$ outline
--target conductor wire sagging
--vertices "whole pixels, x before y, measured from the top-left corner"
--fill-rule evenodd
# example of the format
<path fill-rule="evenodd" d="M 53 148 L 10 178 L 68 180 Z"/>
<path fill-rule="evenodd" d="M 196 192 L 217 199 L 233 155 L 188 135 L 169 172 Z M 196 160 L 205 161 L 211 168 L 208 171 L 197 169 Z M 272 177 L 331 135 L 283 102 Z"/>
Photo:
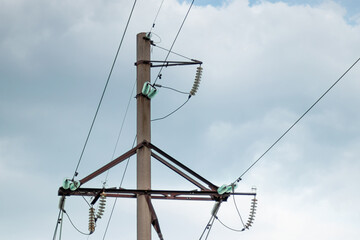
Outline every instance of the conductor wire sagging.
<path fill-rule="evenodd" d="M 196 93 L 199 87 L 201 79 L 203 69 L 200 65 L 198 68 L 197 66 L 197 69 L 194 82 L 193 86 L 190 92 L 190 96 L 194 96 Z"/>

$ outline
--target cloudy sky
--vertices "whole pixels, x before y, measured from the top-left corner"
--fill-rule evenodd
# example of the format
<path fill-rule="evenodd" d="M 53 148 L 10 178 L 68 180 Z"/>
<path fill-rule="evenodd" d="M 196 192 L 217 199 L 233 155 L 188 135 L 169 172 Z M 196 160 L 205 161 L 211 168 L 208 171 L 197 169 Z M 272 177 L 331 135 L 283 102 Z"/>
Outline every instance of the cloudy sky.
<path fill-rule="evenodd" d="M 215 1 L 197 0 L 193 6 L 172 51 L 203 61 L 204 72 L 199 91 L 179 112 L 163 120 L 152 123 L 152 142 L 217 185 L 232 182 L 240 175 L 330 87 L 360 56 L 360 3 L 354 0 L 279 1 L 275 0 L 254 1 L 244 0 Z M 1 189 L 0 228 L 2 239 L 52 239 L 58 212 L 57 190 L 65 177 L 72 177 L 133 3 L 125 0 L 89 1 L 0 0 L 0 185 Z M 360 179 L 360 112 L 360 65 L 356 65 L 268 154 L 244 176 L 237 190 L 247 192 L 256 185 L 259 202 L 255 223 L 250 230 L 242 233 L 232 232 L 216 222 L 208 239 L 245 239 L 298 240 L 303 239 L 356 240 L 360 233 L 359 185 Z M 78 172 L 82 178 L 111 160 L 131 148 L 136 131 L 135 119 L 136 113 L 133 87 L 135 80 L 135 39 L 137 32 L 149 32 L 162 0 L 138 0 L 112 76 Z M 212 202 L 153 201 L 165 239 L 198 239 L 210 216 Z M 170 48 L 191 1 L 165 0 L 153 30 L 153 40 L 159 47 Z M 118 199 L 105 239 L 136 239 L 136 200 Z M 196 66 L 165 68 L 158 83 L 184 91 L 190 91 L 195 76 Z M 187 96 L 162 88 L 152 101 L 152 117 L 161 117 L 174 110 L 186 100 Z M 178 189 L 191 190 L 195 188 L 153 160 L 153 189 Z M 69 197 L 64 207 L 76 226 L 87 233 L 88 204 L 80 197 Z M 63 239 L 103 239 L 113 200 L 109 198 L 104 218 L 98 221 L 95 233 L 89 237 L 79 234 L 65 217 L 62 234 Z M 232 198 L 220 208 L 219 218 L 232 228 L 242 228 Z M 118 186 L 126 164 L 121 164 L 108 173 L 107 187 Z M 126 188 L 135 188 L 135 159 L 131 159 L 122 185 Z M 238 196 L 237 200 L 242 218 L 247 219 L 251 198 Z M 167 52 L 155 46 L 152 50 L 152 59 L 163 60 Z M 88 183 L 87 187 L 101 187 L 105 179 L 105 174 Z M 184 60 L 178 56 L 170 55 L 170 60 Z M 116 142 L 123 120 L 124 124 L 116 147 Z M 151 78 L 155 79 L 158 69 L 153 69 Z M 125 115 L 129 100 L 129 110 Z M 154 232 L 153 239 L 158 239 Z"/>

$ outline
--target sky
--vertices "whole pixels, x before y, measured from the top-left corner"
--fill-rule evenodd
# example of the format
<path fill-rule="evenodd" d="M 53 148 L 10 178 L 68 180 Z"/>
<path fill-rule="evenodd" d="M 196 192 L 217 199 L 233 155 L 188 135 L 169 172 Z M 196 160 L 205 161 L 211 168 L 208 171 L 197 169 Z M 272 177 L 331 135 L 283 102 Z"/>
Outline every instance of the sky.
<path fill-rule="evenodd" d="M 203 75 L 198 93 L 180 110 L 166 119 L 152 123 L 152 143 L 217 185 L 228 184 L 234 181 L 260 156 L 360 57 L 360 4 L 356 1 L 294 1 L 259 1 L 237 0 L 215 1 L 197 0 L 192 8 L 172 50 L 189 58 L 203 61 Z M 88 1 L 0 0 L 0 185 L 1 189 L 0 230 L 3 239 L 49 239 L 53 237 L 59 209 L 57 191 L 64 179 L 72 177 L 134 1 Z M 359 187 L 360 177 L 360 115 L 358 108 L 360 101 L 360 66 L 356 64 L 333 89 L 280 141 L 242 178 L 236 191 L 248 192 L 257 187 L 258 210 L 251 230 L 239 233 L 228 230 L 216 221 L 208 239 L 241 239 L 298 240 L 302 239 L 355 240 L 359 237 L 360 211 L 356 204 L 360 201 Z M 190 1 L 165 0 L 155 23 L 155 28 L 151 29 L 161 0 L 139 0 L 136 5 L 94 127 L 78 170 L 80 179 L 131 148 L 136 132 L 136 108 L 133 89 L 135 81 L 136 33 L 153 31 L 152 39 L 157 46 L 169 49 L 188 9 Z M 153 201 L 165 239 L 198 239 L 209 218 L 213 202 L 172 201 Z M 136 239 L 136 199 L 118 199 L 105 239 Z M 159 84 L 183 91 L 190 91 L 194 80 L 196 65 L 164 68 Z M 195 187 L 153 160 L 152 165 L 152 189 L 172 189 L 193 190 Z M 187 96 L 162 88 L 152 101 L 152 118 L 165 116 L 186 101 Z M 89 237 L 79 234 L 64 217 L 62 239 L 103 239 L 114 199 L 108 199 L 104 217 L 98 221 L 95 233 Z M 65 204 L 65 209 L 78 229 L 87 233 L 88 206 L 82 197 L 68 197 Z M 101 187 L 105 180 L 108 187 L 118 187 L 125 168 L 125 162 L 111 170 L 106 178 L 104 173 L 83 187 Z M 231 228 L 243 228 L 231 198 L 219 209 L 218 217 Z M 122 188 L 135 188 L 136 161 L 134 157 L 129 162 Z M 236 201 L 243 219 L 248 218 L 251 197 L 237 197 Z M 157 47 L 152 47 L 152 59 L 163 60 L 167 52 Z M 185 60 L 177 55 L 170 55 L 170 60 Z M 158 73 L 158 69 L 152 69 L 152 80 Z M 158 239 L 154 231 L 152 239 Z"/>

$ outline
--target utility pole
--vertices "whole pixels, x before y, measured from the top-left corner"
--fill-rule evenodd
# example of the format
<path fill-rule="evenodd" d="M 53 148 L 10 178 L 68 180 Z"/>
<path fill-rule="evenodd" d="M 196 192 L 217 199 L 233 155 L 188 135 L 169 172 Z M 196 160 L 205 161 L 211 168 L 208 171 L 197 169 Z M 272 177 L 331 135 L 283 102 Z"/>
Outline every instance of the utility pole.
<path fill-rule="evenodd" d="M 153 199 L 204 201 L 216 201 L 217 210 L 211 215 L 214 219 L 221 202 L 226 202 L 230 195 L 249 195 L 254 197 L 252 207 L 252 215 L 255 211 L 255 200 L 256 193 L 234 193 L 234 185 L 223 185 L 220 188 L 151 143 L 151 98 L 156 93 L 156 89 L 150 86 L 150 69 L 153 67 L 165 67 L 183 65 L 203 64 L 195 59 L 190 62 L 170 61 L 152 61 L 150 55 L 151 40 L 147 37 L 146 33 L 139 33 L 137 36 L 137 60 L 135 64 L 137 71 L 137 145 L 131 149 L 100 168 L 92 173 L 79 180 L 69 179 L 65 179 L 62 186 L 59 188 L 58 195 L 65 199 L 66 196 L 83 196 L 92 197 L 90 209 L 92 213 L 89 218 L 89 230 L 91 235 L 95 230 L 95 215 L 93 210 L 96 203 L 102 196 L 121 198 L 137 198 L 137 240 L 151 240 L 151 226 L 152 224 L 160 240 L 164 240 L 160 227 L 159 221 L 151 201 Z M 127 159 L 136 154 L 137 156 L 137 189 L 118 188 L 114 187 L 106 188 L 84 188 L 83 185 L 92 179 L 109 170 Z M 196 186 L 196 190 L 155 190 L 151 189 L 151 158 L 155 159 L 174 172 Z M 251 216 L 249 226 L 251 226 L 253 215 Z M 202 74 L 198 70 L 197 77 Z M 209 232 L 211 227 L 205 228 Z M 194 85 L 199 84 L 199 79 Z M 191 90 L 196 92 L 196 87 Z"/>
<path fill-rule="evenodd" d="M 146 96 L 142 94 L 142 89 L 145 83 L 150 81 L 150 42 L 146 37 L 146 33 L 139 33 L 137 36 L 137 143 L 139 144 L 145 141 L 151 142 L 151 100 Z M 151 149 L 144 147 L 137 150 L 137 190 L 151 190 Z M 151 216 L 148 204 L 145 195 L 139 194 L 137 198 L 137 240 L 151 240 Z"/>

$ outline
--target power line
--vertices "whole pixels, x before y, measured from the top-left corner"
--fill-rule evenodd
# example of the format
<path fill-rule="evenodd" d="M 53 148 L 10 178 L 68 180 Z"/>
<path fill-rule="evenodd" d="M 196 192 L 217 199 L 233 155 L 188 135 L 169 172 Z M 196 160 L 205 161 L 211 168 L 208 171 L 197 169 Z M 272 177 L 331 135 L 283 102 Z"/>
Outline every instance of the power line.
<path fill-rule="evenodd" d="M 54 240 L 56 239 L 56 237 L 58 229 L 58 225 L 61 223 L 62 219 L 61 217 L 62 209 L 60 209 L 58 215 L 56 225 L 54 230 L 53 239 Z"/>
<path fill-rule="evenodd" d="M 133 96 L 136 84 L 136 80 L 133 85 L 129 99 L 127 105 L 123 119 L 121 125 L 116 142 L 113 153 L 112 154 L 111 160 L 113 160 L 116 152 L 119 141 L 123 128 L 128 112 L 131 101 L 133 98 Z M 108 175 L 110 170 L 108 170 L 106 174 L 105 180 L 104 183 L 104 187 L 107 181 L 108 177 Z"/>
<path fill-rule="evenodd" d="M 236 202 L 235 195 L 233 195 L 233 200 L 235 208 L 240 219 L 243 226 L 243 229 L 245 229 L 245 225 L 243 219 L 242 218 Z M 234 187 L 233 189 L 233 194 L 234 192 Z"/>
<path fill-rule="evenodd" d="M 187 12 L 179 29 L 171 46 L 169 51 L 168 52 L 164 61 L 166 62 L 178 37 L 186 20 L 191 9 L 193 5 L 194 1 L 194 0 L 191 3 Z M 160 75 L 162 71 L 164 66 L 162 66 L 159 71 L 155 80 L 154 83 L 155 84 L 159 78 Z"/>
<path fill-rule="evenodd" d="M 133 13 L 137 0 L 134 1 L 134 2 L 125 28 L 119 45 L 112 64 L 110 71 L 108 75 L 107 80 L 105 85 L 99 102 L 94 116 L 85 142 L 80 156 L 76 167 L 74 172 L 73 179 L 77 176 L 77 172 L 80 164 L 86 147 L 96 119 L 102 102 L 111 76 L 120 50 L 121 47 L 126 33 L 127 31 L 128 26 Z"/>
<path fill-rule="evenodd" d="M 179 93 L 188 95 L 191 93 L 187 92 L 181 91 L 174 88 L 161 85 L 157 84 L 153 85 L 156 87 L 158 87 L 168 89 Z"/>
<path fill-rule="evenodd" d="M 316 100 L 297 120 L 274 142 L 256 161 L 255 161 L 235 180 L 233 184 L 237 182 L 241 181 L 241 179 L 253 166 L 259 162 L 259 160 L 263 158 L 279 141 L 296 125 L 312 108 L 329 92 L 345 75 L 360 61 L 360 59 L 359 57 L 339 78 Z"/>
<path fill-rule="evenodd" d="M 161 4 L 160 4 L 159 8 L 155 17 L 151 28 L 149 32 L 149 35 L 152 31 L 152 29 L 154 29 L 156 21 L 162 7 L 164 0 L 162 0 Z"/>
<path fill-rule="evenodd" d="M 103 236 L 103 240 L 105 239 L 110 223 L 112 218 L 113 214 L 117 201 L 118 198 L 115 198 L 110 215 L 108 220 L 107 225 L 105 229 L 104 235 Z M 127 160 L 127 161 L 122 177 L 119 187 L 120 188 L 122 187 L 123 181 L 128 168 L 128 165 L 131 157 L 130 156 Z M 135 144 L 137 136 L 135 136 L 132 146 L 132 149 L 135 145 Z"/>
<path fill-rule="evenodd" d="M 195 59 L 192 59 L 183 55 L 170 50 L 163 47 L 161 47 L 155 44 L 152 44 L 152 46 L 156 47 L 169 52 L 173 54 L 181 57 L 192 61 L 193 60 Z"/>
<path fill-rule="evenodd" d="M 170 113 L 163 117 L 158 118 L 150 120 L 153 122 L 154 121 L 162 120 L 168 117 L 173 114 L 179 110 L 188 102 L 191 97 L 191 95 L 189 95 L 189 96 L 185 102 L 176 109 Z"/>
<path fill-rule="evenodd" d="M 66 215 L 68 217 L 69 221 L 74 228 L 76 230 L 80 233 L 84 235 L 91 235 L 91 233 L 85 233 L 79 230 L 72 221 L 70 217 L 66 211 L 64 210 L 62 210 Z"/>
<path fill-rule="evenodd" d="M 239 232 L 240 232 L 244 231 L 244 227 L 243 229 L 235 229 L 230 227 L 225 224 L 216 216 L 216 220 L 218 220 L 220 224 L 224 226 L 226 228 L 232 231 Z"/>

